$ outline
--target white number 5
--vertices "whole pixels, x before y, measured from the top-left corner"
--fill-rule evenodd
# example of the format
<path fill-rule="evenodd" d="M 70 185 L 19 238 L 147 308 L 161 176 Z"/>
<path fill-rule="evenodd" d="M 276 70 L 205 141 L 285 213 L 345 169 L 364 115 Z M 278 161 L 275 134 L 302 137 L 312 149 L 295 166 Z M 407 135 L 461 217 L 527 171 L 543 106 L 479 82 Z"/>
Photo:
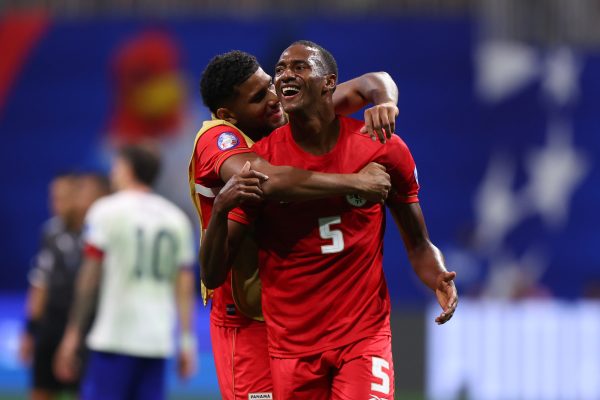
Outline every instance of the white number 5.
<path fill-rule="evenodd" d="M 381 384 L 377 383 L 371 383 L 371 390 L 380 393 L 389 394 L 390 390 L 390 379 L 388 374 L 383 370 L 385 369 L 389 370 L 389 363 L 385 360 L 381 358 L 377 357 L 372 357 L 372 373 L 375 378 L 381 379 Z"/>
<path fill-rule="evenodd" d="M 339 230 L 333 229 L 335 230 L 330 229 L 330 226 L 334 224 L 340 224 L 342 219 L 338 216 L 331 217 L 327 217 L 318 219 L 319 225 L 320 237 L 323 239 L 331 239 L 333 244 L 325 245 L 321 246 L 322 254 L 329 254 L 341 252 L 344 248 L 344 241 L 342 232 Z"/>

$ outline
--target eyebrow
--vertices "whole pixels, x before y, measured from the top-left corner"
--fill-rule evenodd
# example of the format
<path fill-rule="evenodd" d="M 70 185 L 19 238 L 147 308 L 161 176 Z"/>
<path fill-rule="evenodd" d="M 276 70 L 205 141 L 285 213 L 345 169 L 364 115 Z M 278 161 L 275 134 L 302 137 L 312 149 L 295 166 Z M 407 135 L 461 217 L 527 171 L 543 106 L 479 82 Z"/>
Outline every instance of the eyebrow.
<path fill-rule="evenodd" d="M 271 84 L 271 80 L 270 78 L 266 86 L 263 86 L 258 90 L 254 93 L 252 93 L 250 97 L 250 101 L 254 101 L 258 100 L 265 95 L 268 89 L 268 88 Z"/>
<path fill-rule="evenodd" d="M 298 63 L 310 64 L 308 59 L 294 59 L 290 61 L 289 61 L 289 64 L 300 64 Z M 288 64 L 288 63 L 282 60 L 275 65 L 278 66 L 279 66 L 283 64 Z"/>

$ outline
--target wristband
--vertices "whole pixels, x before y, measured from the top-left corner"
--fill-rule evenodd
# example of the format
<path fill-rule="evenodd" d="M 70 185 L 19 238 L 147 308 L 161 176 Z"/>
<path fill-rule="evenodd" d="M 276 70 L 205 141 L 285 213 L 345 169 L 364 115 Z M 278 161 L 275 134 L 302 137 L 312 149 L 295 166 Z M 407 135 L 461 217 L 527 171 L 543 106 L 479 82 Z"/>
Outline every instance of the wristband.
<path fill-rule="evenodd" d="M 196 347 L 196 340 L 195 336 L 191 333 L 187 332 L 181 334 L 180 341 L 180 349 L 184 351 L 195 351 Z"/>

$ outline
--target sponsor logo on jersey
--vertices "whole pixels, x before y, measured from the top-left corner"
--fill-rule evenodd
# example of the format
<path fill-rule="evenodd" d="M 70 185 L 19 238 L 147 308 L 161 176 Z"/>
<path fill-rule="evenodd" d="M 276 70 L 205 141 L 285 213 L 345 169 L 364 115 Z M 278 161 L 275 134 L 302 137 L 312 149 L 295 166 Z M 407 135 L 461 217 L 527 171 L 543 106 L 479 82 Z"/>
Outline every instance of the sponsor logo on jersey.
<path fill-rule="evenodd" d="M 238 138 L 231 132 L 222 132 L 218 138 L 217 144 L 219 148 L 220 149 L 224 151 L 225 150 L 231 149 L 236 147 L 239 143 Z"/>
<path fill-rule="evenodd" d="M 272 400 L 273 398 L 273 396 L 271 392 L 267 392 L 263 393 L 249 393 L 248 396 L 248 400 Z"/>
<path fill-rule="evenodd" d="M 226 307 L 226 314 L 229 315 L 236 315 L 236 309 L 234 304 L 227 304 Z"/>
<path fill-rule="evenodd" d="M 355 207 L 360 207 L 364 206 L 367 202 L 367 200 L 355 194 L 351 194 L 346 196 L 346 199 L 349 204 Z"/>
<path fill-rule="evenodd" d="M 374 394 L 370 394 L 370 396 L 369 400 L 384 400 L 384 399 Z"/>

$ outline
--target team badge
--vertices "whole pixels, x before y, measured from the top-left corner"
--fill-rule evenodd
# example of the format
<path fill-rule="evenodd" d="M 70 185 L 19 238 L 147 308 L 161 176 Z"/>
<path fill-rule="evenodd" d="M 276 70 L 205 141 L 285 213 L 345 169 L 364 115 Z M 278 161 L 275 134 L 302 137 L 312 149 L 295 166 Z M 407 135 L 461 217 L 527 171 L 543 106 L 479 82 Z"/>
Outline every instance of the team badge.
<path fill-rule="evenodd" d="M 218 138 L 217 144 L 220 150 L 226 150 L 231 149 L 235 147 L 239 144 L 238 138 L 231 132 L 222 132 Z"/>
<path fill-rule="evenodd" d="M 355 207 L 360 207 L 364 206 L 367 202 L 367 200 L 355 194 L 351 194 L 346 196 L 346 199 L 349 204 Z"/>
<path fill-rule="evenodd" d="M 263 393 L 249 393 L 248 396 L 248 400 L 272 400 L 273 398 L 273 396 L 271 392 L 267 392 Z"/>

